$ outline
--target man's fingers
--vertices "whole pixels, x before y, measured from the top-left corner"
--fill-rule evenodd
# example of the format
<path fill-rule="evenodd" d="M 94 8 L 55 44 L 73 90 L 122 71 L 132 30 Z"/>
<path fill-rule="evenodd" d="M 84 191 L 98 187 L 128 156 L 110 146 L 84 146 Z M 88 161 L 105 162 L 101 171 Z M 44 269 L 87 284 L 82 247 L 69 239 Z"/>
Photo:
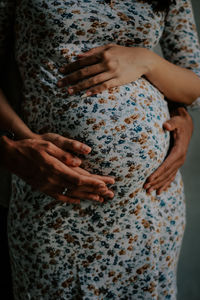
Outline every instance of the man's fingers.
<path fill-rule="evenodd" d="M 147 179 L 144 187 L 148 184 L 153 182 L 158 178 L 164 174 L 168 173 L 170 169 L 175 168 L 173 169 L 177 168 L 177 165 L 174 165 L 177 163 L 179 156 L 179 152 L 177 158 L 177 149 L 172 148 L 172 149 L 169 155 L 157 170 L 154 171 Z"/>
<path fill-rule="evenodd" d="M 168 183 L 168 184 L 172 182 L 174 179 L 178 170 L 178 168 L 176 171 L 170 174 L 171 175 L 166 177 L 162 180 L 161 180 L 153 185 L 148 189 L 147 188 L 147 192 L 151 193 L 153 190 L 157 190 L 163 187 Z"/>
<path fill-rule="evenodd" d="M 51 142 L 57 145 L 57 146 L 63 150 L 67 150 L 71 151 L 75 153 L 84 154 L 88 154 L 91 150 L 91 148 L 85 144 L 80 142 L 76 140 L 71 139 L 58 135 L 57 134 L 55 141 L 53 141 Z"/>
<path fill-rule="evenodd" d="M 51 194 L 50 196 L 57 200 L 62 202 L 74 204 L 78 204 L 80 203 L 80 199 L 76 198 L 74 198 L 62 195 L 63 194 Z"/>
<path fill-rule="evenodd" d="M 105 184 L 114 184 L 115 183 L 115 179 L 113 177 L 107 176 L 94 175 L 94 177 L 105 182 Z"/>
<path fill-rule="evenodd" d="M 163 126 L 166 130 L 171 131 L 175 130 L 176 128 L 180 126 L 181 118 L 178 116 L 174 116 L 176 117 L 173 117 L 169 120 L 164 123 Z"/>
<path fill-rule="evenodd" d="M 69 150 L 76 153 L 83 154 L 88 154 L 91 150 L 91 148 L 85 144 L 78 141 L 62 136 L 58 134 L 52 133 L 47 133 L 42 135 L 42 140 L 53 143 L 55 145 L 65 151 L 65 150 Z"/>
<path fill-rule="evenodd" d="M 189 117 L 190 119 L 190 116 L 187 111 L 184 107 L 179 107 L 177 108 L 179 115 L 183 116 L 181 117 L 187 117 L 185 118 Z"/>
<path fill-rule="evenodd" d="M 81 199 L 86 200 L 98 201 L 99 203 L 100 199 L 100 198 L 98 194 L 78 191 L 74 190 L 69 190 L 71 191 L 67 192 L 67 196 L 71 198 L 71 197 L 73 198 L 77 198 Z"/>
<path fill-rule="evenodd" d="M 174 180 L 176 176 L 175 174 L 175 176 L 171 178 L 172 179 L 168 181 L 163 185 L 165 186 L 163 186 L 157 190 L 157 195 L 159 195 L 169 187 L 170 185 Z"/>
<path fill-rule="evenodd" d="M 65 164 L 69 166 L 71 166 L 75 167 L 80 166 L 80 165 L 82 161 L 77 157 L 68 152 L 63 151 L 63 150 L 52 143 L 51 142 L 46 151 L 49 155 L 50 155 L 56 158 Z"/>
<path fill-rule="evenodd" d="M 81 168 L 77 167 L 78 168 L 73 168 L 73 170 L 74 170 L 78 173 L 82 175 L 88 176 L 92 176 L 92 177 L 102 181 L 106 183 L 104 184 L 114 184 L 115 182 L 115 181 L 113 177 L 100 175 L 92 174 L 85 170 Z"/>
<path fill-rule="evenodd" d="M 170 179 L 171 174 L 174 174 L 174 172 L 177 172 L 179 168 L 179 166 L 175 165 L 173 167 L 171 166 L 168 170 L 167 172 L 163 173 L 153 181 L 150 182 L 144 185 L 144 188 L 147 189 L 154 188 L 155 190 L 155 186 L 156 186 L 163 182 L 164 181 L 168 180 L 169 177 Z"/>

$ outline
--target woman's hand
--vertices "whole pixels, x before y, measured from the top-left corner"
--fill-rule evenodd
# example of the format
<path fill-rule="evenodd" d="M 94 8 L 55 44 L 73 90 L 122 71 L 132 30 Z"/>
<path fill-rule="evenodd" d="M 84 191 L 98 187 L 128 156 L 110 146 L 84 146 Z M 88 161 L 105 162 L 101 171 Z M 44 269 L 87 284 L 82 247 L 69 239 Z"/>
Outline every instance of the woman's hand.
<path fill-rule="evenodd" d="M 42 135 L 36 135 L 29 139 L 25 139 L 16 141 L 12 141 L 5 137 L 0 139 L 0 151 L 1 163 L 8 169 L 23 179 L 34 188 L 60 201 L 74 203 L 80 203 L 80 199 L 88 199 L 103 202 L 105 196 L 111 198 L 115 195 L 107 188 L 107 184 L 114 184 L 114 179 L 107 176 L 100 176 L 94 175 L 80 168 L 81 160 L 68 152 L 70 151 L 76 153 L 89 154 L 91 148 L 77 141 L 65 138 L 56 134 L 50 133 Z M 66 187 L 70 192 L 63 196 L 63 192 Z"/>
<path fill-rule="evenodd" d="M 176 174 L 179 169 L 184 163 L 186 156 L 190 140 L 192 135 L 193 129 L 193 124 L 192 119 L 185 109 L 180 107 L 178 110 L 178 115 L 174 116 L 168 121 L 164 123 L 163 127 L 167 130 L 173 133 L 173 138 L 174 142 L 169 154 L 165 160 L 162 164 L 146 181 L 144 188 L 149 192 L 156 190 L 158 195 L 159 195 L 170 186 L 171 182 L 175 179 Z"/>
<path fill-rule="evenodd" d="M 58 81 L 58 87 L 62 87 L 69 86 L 68 91 L 71 95 L 84 90 L 88 91 L 84 94 L 87 96 L 99 93 L 110 88 L 126 84 L 136 80 L 149 71 L 148 49 L 136 47 L 128 47 L 112 44 L 101 46 L 92 49 L 82 54 L 78 55 L 79 59 L 78 60 L 63 67 L 58 70 L 66 76 L 62 79 Z"/>

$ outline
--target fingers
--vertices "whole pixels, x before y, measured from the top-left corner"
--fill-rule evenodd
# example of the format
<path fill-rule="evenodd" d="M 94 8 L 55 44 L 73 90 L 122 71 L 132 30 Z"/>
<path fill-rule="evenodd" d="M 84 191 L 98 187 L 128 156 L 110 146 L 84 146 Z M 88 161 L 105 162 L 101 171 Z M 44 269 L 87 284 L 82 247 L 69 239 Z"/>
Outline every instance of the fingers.
<path fill-rule="evenodd" d="M 147 188 L 147 192 L 150 193 L 154 190 L 156 190 L 158 194 L 158 190 L 163 189 L 163 187 L 167 186 L 165 185 L 169 186 L 170 184 L 174 179 L 178 170 L 178 168 L 176 171 L 172 173 L 167 177 L 166 177 L 162 180 L 160 180 L 156 183 L 155 183 L 152 185 L 151 186 L 148 190 Z"/>
<path fill-rule="evenodd" d="M 103 202 L 100 200 L 100 196 L 98 194 L 85 192 L 81 191 L 71 190 L 68 193 L 67 191 L 67 196 L 71 198 L 78 198 L 84 200 L 82 199 L 87 200 L 85 199 L 99 202 Z"/>
<path fill-rule="evenodd" d="M 68 150 L 75 153 L 82 154 L 86 154 L 90 153 L 91 149 L 90 147 L 85 144 L 80 142 L 76 140 L 70 139 L 57 134 L 53 134 L 49 133 L 50 134 L 45 134 L 43 138 L 50 141 L 57 146 L 63 150 Z"/>
<path fill-rule="evenodd" d="M 46 150 L 47 153 L 56 158 L 65 164 L 69 166 L 79 166 L 81 164 L 81 160 L 77 157 L 68 152 L 63 151 L 62 149 L 56 146 L 52 143 L 49 143 Z"/>
<path fill-rule="evenodd" d="M 174 180 L 176 176 L 176 173 L 172 178 L 167 181 L 163 186 L 157 189 L 157 195 L 159 195 L 169 187 L 170 185 Z"/>
<path fill-rule="evenodd" d="M 60 163 L 58 167 L 57 165 L 57 168 L 60 174 L 60 180 L 64 183 L 69 182 L 69 183 L 79 187 L 85 186 L 88 187 L 105 188 L 106 186 L 105 182 L 102 181 L 97 178 L 95 178 L 92 176 L 81 175 L 72 168 L 70 168 L 66 166 L 59 162 Z"/>
<path fill-rule="evenodd" d="M 183 162 L 182 161 L 182 157 L 180 154 L 179 149 L 176 148 L 178 147 L 173 147 L 171 151 L 168 156 L 158 169 L 152 174 L 148 177 L 143 188 L 148 189 L 151 187 L 155 189 L 155 186 L 166 180 L 175 172 L 179 169 Z"/>
<path fill-rule="evenodd" d="M 58 81 L 58 83 L 57 83 L 59 87 L 63 87 L 70 84 L 74 84 L 88 77 L 90 77 L 99 73 L 103 73 L 101 72 L 105 71 L 105 67 L 103 64 L 99 63 L 98 64 L 90 65 L 92 66 L 87 66 L 79 70 L 74 72 L 66 77 Z"/>
<path fill-rule="evenodd" d="M 69 94 L 71 95 L 89 88 L 96 86 L 101 83 L 110 80 L 112 78 L 112 74 L 109 72 L 104 72 L 88 79 L 86 79 L 73 86 L 69 87 L 68 90 Z"/>
<path fill-rule="evenodd" d="M 163 126 L 165 129 L 169 131 L 173 131 L 174 130 L 180 126 L 181 118 L 178 116 L 174 116 L 176 117 L 173 117 L 169 120 L 164 123 Z"/>
<path fill-rule="evenodd" d="M 101 60 L 101 55 L 99 54 L 97 54 L 90 57 L 84 57 L 72 63 L 66 65 L 60 68 L 59 70 L 61 73 L 66 75 L 67 74 L 72 73 L 86 66 L 88 66 L 93 65 L 97 63 Z M 58 82 L 60 82 L 59 80 Z"/>
<path fill-rule="evenodd" d="M 102 181 L 106 183 L 104 184 L 114 184 L 115 182 L 114 178 L 109 176 L 103 176 L 89 173 L 89 172 L 81 168 L 77 167 L 78 168 L 73 168 L 73 170 L 74 170 L 79 173 L 79 174 L 88 176 L 92 176 L 92 177 Z"/>
<path fill-rule="evenodd" d="M 101 84 L 99 84 L 87 90 L 87 93 L 86 91 L 85 96 L 88 96 L 100 93 L 111 88 L 117 87 L 119 84 L 118 80 L 115 78 L 105 81 Z"/>
<path fill-rule="evenodd" d="M 98 191 L 97 190 L 93 192 L 81 191 L 81 189 L 71 188 L 67 191 L 67 195 L 64 195 L 58 191 L 58 186 L 53 186 L 55 187 L 50 186 L 49 188 L 45 189 L 43 189 L 43 193 L 44 192 L 57 200 L 64 202 L 75 203 L 80 203 L 80 201 L 84 200 L 88 200 L 100 202 L 102 203 L 104 200 L 104 198 L 113 198 L 114 194 L 113 193 L 112 197 L 107 193 L 103 195 L 99 195 L 96 193 L 94 193 Z"/>

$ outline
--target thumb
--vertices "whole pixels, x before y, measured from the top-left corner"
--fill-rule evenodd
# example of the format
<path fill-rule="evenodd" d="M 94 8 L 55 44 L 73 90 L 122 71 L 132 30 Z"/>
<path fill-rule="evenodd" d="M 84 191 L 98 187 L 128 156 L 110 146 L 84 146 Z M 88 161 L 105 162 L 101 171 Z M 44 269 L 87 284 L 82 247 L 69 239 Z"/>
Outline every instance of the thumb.
<path fill-rule="evenodd" d="M 179 116 L 174 116 L 176 117 L 172 117 L 170 120 L 166 121 L 163 125 L 163 128 L 169 131 L 173 131 L 178 127 L 179 127 L 180 120 Z"/>

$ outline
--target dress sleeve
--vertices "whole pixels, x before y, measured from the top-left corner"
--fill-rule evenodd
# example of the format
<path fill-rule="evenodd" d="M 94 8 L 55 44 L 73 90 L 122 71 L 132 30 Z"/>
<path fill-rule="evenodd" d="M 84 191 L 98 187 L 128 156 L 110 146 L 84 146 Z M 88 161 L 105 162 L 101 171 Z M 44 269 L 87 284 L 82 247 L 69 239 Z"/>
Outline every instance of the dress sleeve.
<path fill-rule="evenodd" d="M 0 0 L 0 65 L 1 67 L 3 63 L 7 52 L 9 49 L 10 44 L 11 40 L 13 37 L 14 15 L 15 11 L 15 0 Z"/>
<path fill-rule="evenodd" d="M 171 4 L 170 8 L 165 20 L 165 25 L 164 30 L 162 36 L 160 40 L 160 44 L 163 52 L 163 56 L 169 61 L 173 63 L 182 67 L 187 68 L 193 71 L 200 77 L 200 46 L 197 33 L 191 1 L 189 0 L 176 0 L 176 4 Z M 192 104 L 188 106 L 189 108 L 196 109 L 200 110 L 200 98 L 197 98 Z"/>

